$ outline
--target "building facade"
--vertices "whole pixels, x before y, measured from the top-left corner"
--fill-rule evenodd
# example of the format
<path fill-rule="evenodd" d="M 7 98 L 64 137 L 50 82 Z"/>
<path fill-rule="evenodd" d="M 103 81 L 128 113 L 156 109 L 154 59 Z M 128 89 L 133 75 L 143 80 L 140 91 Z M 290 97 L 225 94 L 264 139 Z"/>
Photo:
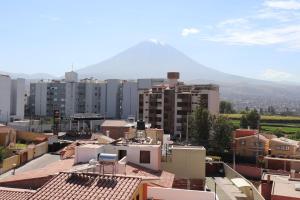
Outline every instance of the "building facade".
<path fill-rule="evenodd" d="M 0 74 L 0 122 L 9 122 L 12 118 L 17 119 L 23 119 L 24 117 L 25 101 L 25 80 L 23 79 L 11 79 L 9 76 Z"/>
<path fill-rule="evenodd" d="M 93 113 L 100 114 L 106 118 L 111 119 L 126 119 L 130 117 L 137 118 L 138 108 L 138 92 L 141 90 L 149 89 L 153 86 L 164 82 L 164 79 L 146 79 L 130 80 L 110 79 L 102 81 L 91 79 L 86 79 L 78 80 L 78 74 L 72 71 L 65 73 L 65 79 L 61 80 L 41 81 L 30 84 L 30 94 L 28 104 L 28 111 L 27 115 L 31 117 L 53 116 L 54 110 L 59 110 L 61 115 L 62 116 L 69 117 L 77 113 Z"/>
<path fill-rule="evenodd" d="M 216 85 L 184 85 L 183 83 L 177 82 L 177 78 L 179 78 L 179 74 L 175 73 L 175 77 L 174 79 L 174 72 L 168 74 L 168 83 L 164 83 L 159 85 L 154 86 L 150 89 L 143 90 L 139 91 L 139 103 L 138 118 L 152 125 L 152 128 L 164 129 L 165 133 L 179 135 L 186 133 L 187 121 L 187 116 L 191 114 L 199 106 L 207 109 L 211 114 L 216 115 L 219 113 L 219 87 Z"/>

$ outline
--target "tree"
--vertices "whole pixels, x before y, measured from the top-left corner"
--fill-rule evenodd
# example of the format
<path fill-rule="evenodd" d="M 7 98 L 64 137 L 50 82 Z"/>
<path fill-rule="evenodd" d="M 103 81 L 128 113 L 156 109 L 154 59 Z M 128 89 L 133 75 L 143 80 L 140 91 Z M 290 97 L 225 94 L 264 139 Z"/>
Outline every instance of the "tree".
<path fill-rule="evenodd" d="M 220 104 L 220 113 L 225 114 L 229 114 L 234 113 L 233 107 L 231 103 L 232 102 L 225 101 L 221 101 Z"/>
<path fill-rule="evenodd" d="M 300 130 L 296 131 L 295 136 L 295 138 L 299 140 L 300 138 L 300 131 L 298 131 Z"/>
<path fill-rule="evenodd" d="M 282 129 L 280 128 L 278 128 L 274 130 L 273 133 L 275 135 L 279 138 L 280 137 L 284 137 L 285 136 Z"/>
<path fill-rule="evenodd" d="M 252 129 L 259 129 L 260 121 L 260 115 L 255 108 L 254 110 L 250 111 L 247 115 L 248 126 Z"/>
<path fill-rule="evenodd" d="M 209 138 L 209 136 L 211 129 L 212 116 L 210 114 L 208 110 L 201 107 L 196 107 L 198 108 L 194 111 L 189 119 L 189 132 L 191 136 L 192 141 L 197 144 L 200 145 L 206 146 Z"/>
<path fill-rule="evenodd" d="M 240 127 L 242 128 L 246 128 L 250 127 L 252 129 L 259 129 L 260 119 L 260 115 L 257 111 L 256 109 L 255 109 L 251 111 L 246 114 L 242 115 L 241 119 L 240 120 Z"/>
<path fill-rule="evenodd" d="M 215 121 L 214 119 L 213 128 L 213 133 L 214 149 L 219 152 L 222 153 L 227 150 L 228 151 L 230 150 L 232 142 L 232 135 L 233 129 L 234 131 L 233 125 L 228 119 L 222 116 L 219 116 Z"/>
<path fill-rule="evenodd" d="M 243 114 L 240 120 L 240 127 L 245 129 L 248 128 L 248 121 L 246 115 L 245 113 L 244 116 Z"/>

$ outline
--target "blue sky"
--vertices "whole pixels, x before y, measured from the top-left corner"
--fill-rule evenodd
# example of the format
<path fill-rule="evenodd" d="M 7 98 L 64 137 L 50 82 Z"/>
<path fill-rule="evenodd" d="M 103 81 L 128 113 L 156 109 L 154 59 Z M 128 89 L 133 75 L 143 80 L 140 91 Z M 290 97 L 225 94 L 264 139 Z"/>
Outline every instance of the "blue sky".
<path fill-rule="evenodd" d="M 76 69 L 99 62 L 146 39 L 153 38 L 165 42 L 183 52 L 200 63 L 224 72 L 250 77 L 270 80 L 289 81 L 300 81 L 300 0 L 206 0 L 164 1 L 156 0 L 148 1 L 132 0 L 120 1 L 112 0 L 108 1 L 92 0 L 79 1 L 73 0 L 31 0 L 23 1 L 11 0 L 0 2 L 0 71 L 31 73 L 43 72 L 61 76 L 65 71 L 70 70 L 73 62 Z"/>

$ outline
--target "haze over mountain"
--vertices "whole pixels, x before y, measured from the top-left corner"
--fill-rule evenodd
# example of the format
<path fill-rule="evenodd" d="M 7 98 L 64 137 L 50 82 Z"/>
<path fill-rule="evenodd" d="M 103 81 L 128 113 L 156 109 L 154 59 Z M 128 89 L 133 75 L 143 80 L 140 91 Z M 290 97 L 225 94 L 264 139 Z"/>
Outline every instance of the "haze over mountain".
<path fill-rule="evenodd" d="M 247 105 L 258 108 L 267 106 L 271 104 L 284 109 L 288 107 L 295 110 L 299 105 L 300 94 L 297 92 L 300 88 L 298 84 L 272 82 L 248 78 L 224 73 L 200 64 L 195 61 L 171 46 L 155 40 L 148 40 L 140 43 L 122 52 L 111 58 L 97 64 L 91 65 L 77 71 L 83 77 L 92 77 L 104 79 L 111 78 L 129 79 L 144 78 L 156 78 L 165 77 L 168 71 L 179 71 L 181 75 L 181 80 L 191 83 L 214 83 L 219 84 L 222 98 L 234 101 L 240 107 Z"/>
<path fill-rule="evenodd" d="M 254 79 L 233 75 L 218 71 L 200 64 L 171 46 L 156 40 L 149 40 L 140 43 L 112 57 L 99 63 L 82 68 L 77 71 L 82 79 L 92 77 L 99 79 L 109 79 L 113 78 L 124 79 L 151 78 L 165 78 L 168 71 L 176 71 L 180 72 L 182 80 L 188 83 L 215 83 L 220 85 L 221 97 L 235 102 L 236 106 L 241 108 L 247 105 L 258 108 L 265 107 L 270 104 L 279 107 L 295 109 L 299 107 L 300 93 L 299 94 L 300 86 L 297 84 L 272 82 Z M 57 78 L 50 75 L 44 74 L 37 74 L 33 76 L 22 74 L 13 74 L 13 77 L 20 76 L 28 79 Z"/>

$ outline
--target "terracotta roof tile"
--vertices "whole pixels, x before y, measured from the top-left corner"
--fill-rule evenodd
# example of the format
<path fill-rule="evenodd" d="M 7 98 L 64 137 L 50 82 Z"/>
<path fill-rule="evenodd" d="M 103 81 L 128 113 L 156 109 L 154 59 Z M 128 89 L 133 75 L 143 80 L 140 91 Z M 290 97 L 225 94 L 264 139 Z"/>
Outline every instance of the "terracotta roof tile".
<path fill-rule="evenodd" d="M 22 200 L 27 199 L 34 194 L 35 191 L 33 190 L 26 190 L 22 189 L 8 188 L 0 187 L 0 200 Z"/>
<path fill-rule="evenodd" d="M 58 199 L 75 199 L 79 200 L 94 199 L 103 199 L 107 200 L 112 199 L 120 199 L 125 200 L 130 199 L 135 191 L 138 187 L 141 182 L 140 178 L 131 177 L 115 176 L 110 176 L 94 174 L 84 173 L 71 173 L 63 172 L 53 178 L 36 192 L 30 199 L 39 200 L 47 199 L 51 200 Z"/>

